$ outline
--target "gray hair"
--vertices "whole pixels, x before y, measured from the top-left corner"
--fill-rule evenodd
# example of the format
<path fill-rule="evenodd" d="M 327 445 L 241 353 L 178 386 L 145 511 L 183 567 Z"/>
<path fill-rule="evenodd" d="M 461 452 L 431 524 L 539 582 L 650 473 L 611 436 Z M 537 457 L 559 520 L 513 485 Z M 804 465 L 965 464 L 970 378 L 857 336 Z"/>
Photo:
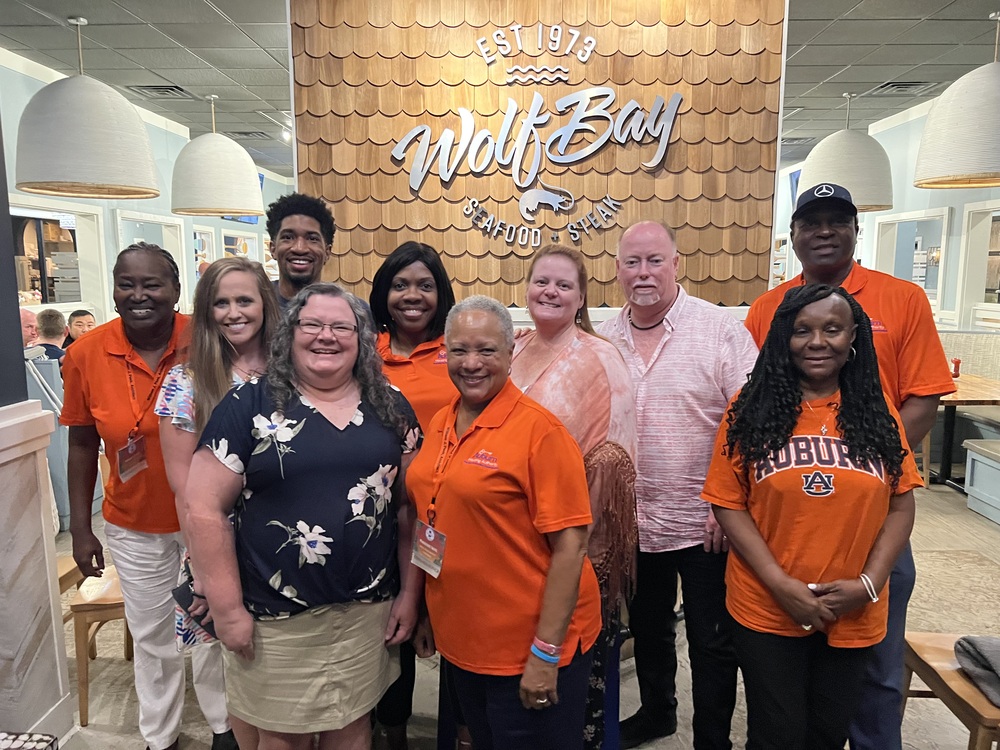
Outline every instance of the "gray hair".
<path fill-rule="evenodd" d="M 475 311 L 492 314 L 497 320 L 500 325 L 506 346 L 513 348 L 514 344 L 514 330 L 512 318 L 508 310 L 497 300 L 481 295 L 474 295 L 457 303 L 450 311 L 447 317 L 444 330 L 446 341 L 449 336 L 456 317 L 462 313 Z"/>
<path fill-rule="evenodd" d="M 271 341 L 267 378 L 278 411 L 283 412 L 296 396 L 296 376 L 292 358 L 292 343 L 300 312 L 311 296 L 320 295 L 344 299 L 354 313 L 358 338 L 358 354 L 352 372 L 360 387 L 362 398 L 373 410 L 380 421 L 403 437 L 409 428 L 406 417 L 398 411 L 393 390 L 382 370 L 383 361 L 376 348 L 376 332 L 369 310 L 357 297 L 336 284 L 328 282 L 320 282 L 306 286 L 291 300 Z"/>

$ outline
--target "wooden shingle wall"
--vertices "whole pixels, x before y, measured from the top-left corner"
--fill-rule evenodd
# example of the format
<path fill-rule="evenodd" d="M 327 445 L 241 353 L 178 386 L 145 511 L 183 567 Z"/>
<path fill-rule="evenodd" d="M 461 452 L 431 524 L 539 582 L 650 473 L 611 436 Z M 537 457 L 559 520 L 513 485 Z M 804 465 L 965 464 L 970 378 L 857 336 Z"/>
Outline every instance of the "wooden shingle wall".
<path fill-rule="evenodd" d="M 375 271 L 394 248 L 411 238 L 430 244 L 441 253 L 460 298 L 477 292 L 523 306 L 525 275 L 534 248 L 489 237 L 462 212 L 472 197 L 489 213 L 510 224 L 542 227 L 543 244 L 557 231 L 561 242 L 575 245 L 588 257 L 590 306 L 623 304 L 615 278 L 614 251 L 623 227 L 642 219 L 663 220 L 677 229 L 681 282 L 691 294 L 726 306 L 749 303 L 767 288 L 777 142 L 784 3 L 778 0 L 290 0 L 299 190 L 331 201 L 338 229 L 332 258 L 323 274 L 367 298 Z M 434 169 L 416 193 L 408 184 L 417 144 L 412 144 L 402 161 L 392 158 L 391 149 L 416 125 L 429 125 L 434 144 L 446 128 L 461 132 L 460 107 L 472 111 L 476 128 L 499 134 L 509 97 L 519 105 L 512 139 L 537 90 L 553 117 L 538 130 L 542 139 L 571 119 L 554 111 L 559 97 L 590 87 L 608 87 L 616 93 L 612 114 L 633 99 L 648 112 L 655 97 L 683 96 L 664 162 L 652 171 L 643 166 L 657 151 L 657 141 L 609 143 L 589 159 L 561 166 L 542 158 L 539 180 L 572 192 L 577 206 L 566 214 L 540 210 L 534 223 L 526 223 L 519 212 L 520 189 L 495 159 L 483 174 L 472 174 L 464 159 L 452 180 L 443 184 Z M 537 49 L 537 24 L 543 24 L 545 47 L 554 24 L 597 41 L 587 61 Z M 571 243 L 566 224 L 578 221 L 606 196 L 622 204 L 609 227 Z M 560 66 L 569 70 L 567 82 L 508 84 L 510 66 Z M 512 43 L 514 24 L 522 25 L 523 49 L 487 65 L 476 42 L 481 38 L 496 53 L 492 36 L 499 28 Z M 577 136 L 570 149 L 582 148 L 589 137 Z"/>

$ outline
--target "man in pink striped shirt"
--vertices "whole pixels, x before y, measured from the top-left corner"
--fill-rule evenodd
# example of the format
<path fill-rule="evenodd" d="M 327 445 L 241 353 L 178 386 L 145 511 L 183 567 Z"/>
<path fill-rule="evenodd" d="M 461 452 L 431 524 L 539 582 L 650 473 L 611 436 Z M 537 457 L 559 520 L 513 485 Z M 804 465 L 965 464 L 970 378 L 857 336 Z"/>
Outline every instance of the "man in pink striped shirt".
<path fill-rule="evenodd" d="M 676 732 L 676 689 L 675 604 L 678 574 L 681 580 L 693 686 L 695 750 L 730 750 L 729 729 L 736 696 L 737 666 L 730 640 L 730 622 L 725 603 L 726 542 L 707 505 L 698 499 L 709 467 L 715 434 L 731 397 L 742 387 L 759 351 L 741 323 L 727 311 L 687 294 L 676 281 L 678 258 L 673 230 L 662 224 L 646 220 L 627 228 L 620 241 L 615 265 L 627 302 L 620 314 L 597 329 L 618 348 L 630 370 L 635 386 L 639 435 L 636 486 L 639 544 L 636 592 L 630 606 L 630 627 L 635 638 L 636 669 L 642 706 L 636 714 L 621 723 L 621 746 L 626 749 Z"/>

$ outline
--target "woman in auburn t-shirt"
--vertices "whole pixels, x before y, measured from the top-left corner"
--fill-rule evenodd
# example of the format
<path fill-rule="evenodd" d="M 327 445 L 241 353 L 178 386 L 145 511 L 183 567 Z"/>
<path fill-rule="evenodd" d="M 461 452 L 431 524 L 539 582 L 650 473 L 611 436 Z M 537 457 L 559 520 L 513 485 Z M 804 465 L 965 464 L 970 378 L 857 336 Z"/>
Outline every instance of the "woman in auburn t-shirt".
<path fill-rule="evenodd" d="M 734 400 L 719 431 L 702 498 L 714 505 L 716 516 L 736 554 L 730 555 L 727 571 L 727 606 L 736 621 L 734 639 L 745 686 L 748 709 L 748 750 L 776 746 L 786 750 L 843 749 L 870 648 L 886 635 L 887 583 L 892 566 L 909 537 L 914 515 L 913 488 L 922 484 L 900 432 L 898 413 L 887 403 L 880 385 L 869 318 L 845 290 L 824 285 L 806 285 L 790 290 L 779 307 L 750 380 Z"/>

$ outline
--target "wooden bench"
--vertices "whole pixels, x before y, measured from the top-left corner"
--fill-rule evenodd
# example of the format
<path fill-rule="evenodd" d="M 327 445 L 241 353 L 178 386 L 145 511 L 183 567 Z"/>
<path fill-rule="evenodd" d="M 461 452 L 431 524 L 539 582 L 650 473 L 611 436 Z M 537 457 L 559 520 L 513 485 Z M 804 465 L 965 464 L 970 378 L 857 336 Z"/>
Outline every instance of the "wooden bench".
<path fill-rule="evenodd" d="M 1000 707 L 993 705 L 959 667 L 954 650 L 955 643 L 961 636 L 949 634 L 907 632 L 906 636 L 905 665 L 903 687 L 903 711 L 905 712 L 907 697 L 932 697 L 940 699 L 944 704 L 970 731 L 969 750 L 991 750 L 993 743 L 1000 741 Z M 928 686 L 928 690 L 911 690 L 910 685 L 914 673 Z"/>

